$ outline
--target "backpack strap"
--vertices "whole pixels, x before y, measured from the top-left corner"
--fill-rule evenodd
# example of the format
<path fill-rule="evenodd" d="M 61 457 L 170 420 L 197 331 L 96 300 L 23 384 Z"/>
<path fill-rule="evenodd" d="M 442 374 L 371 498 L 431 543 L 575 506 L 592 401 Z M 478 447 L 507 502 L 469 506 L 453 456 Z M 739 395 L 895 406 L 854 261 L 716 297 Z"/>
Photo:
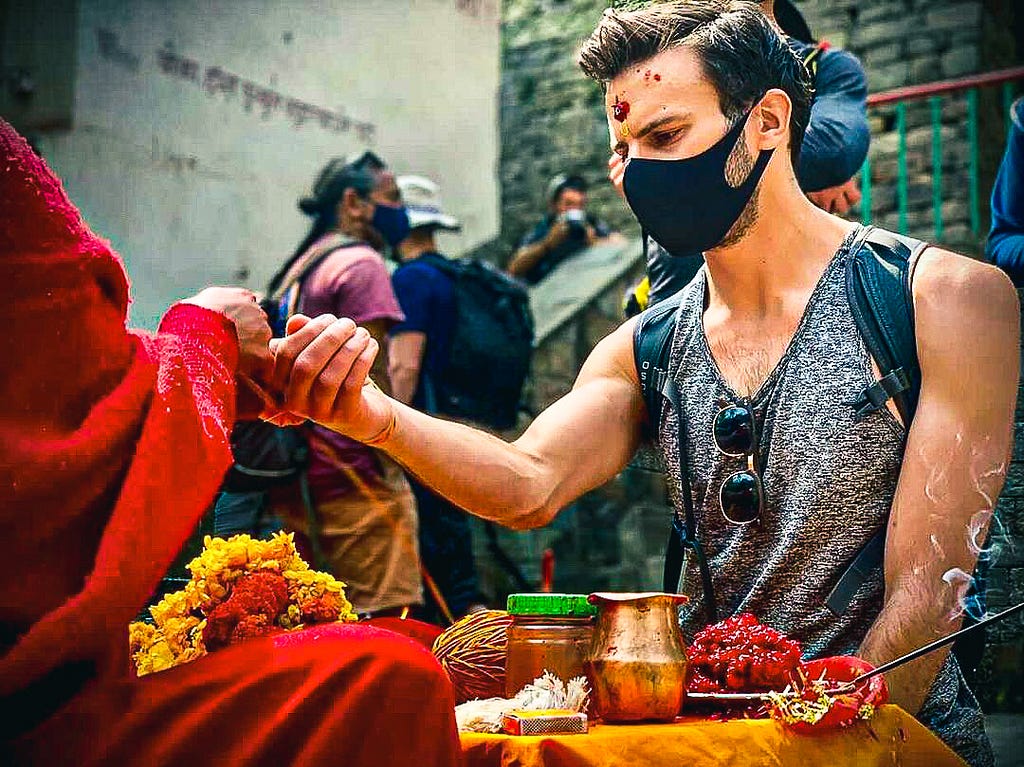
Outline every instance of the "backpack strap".
<path fill-rule="evenodd" d="M 639 316 L 634 332 L 633 342 L 634 360 L 647 413 L 645 436 L 652 442 L 657 441 L 657 430 L 660 423 L 663 403 L 662 387 L 667 376 L 672 337 L 675 327 L 677 314 L 682 301 L 682 295 L 676 295 L 643 312 Z"/>
<path fill-rule="evenodd" d="M 860 236 L 860 246 L 846 265 L 846 289 L 855 322 L 869 353 L 879 367 L 881 378 L 864 389 L 852 403 L 858 420 L 882 408 L 892 398 L 905 426 L 909 428 L 915 412 L 920 389 L 920 369 L 917 357 L 911 277 L 916 259 L 928 245 L 921 241 L 902 237 L 869 226 Z"/>
<path fill-rule="evenodd" d="M 346 235 L 338 235 L 303 260 L 301 267 L 288 276 L 271 297 L 272 301 L 281 307 L 280 314 L 283 322 L 297 311 L 302 283 L 326 258 L 341 249 L 366 243 Z"/>
<path fill-rule="evenodd" d="M 679 588 L 686 548 L 692 549 L 696 555 L 700 571 L 705 604 L 710 622 L 717 622 L 717 609 L 709 567 L 696 535 L 696 526 L 685 451 L 685 419 L 682 412 L 680 393 L 668 370 L 672 338 L 683 297 L 680 293 L 639 314 L 633 338 L 634 360 L 647 413 L 646 438 L 653 442 L 657 440 L 657 433 L 666 399 L 679 414 L 680 478 L 683 516 L 675 510 L 666 549 L 662 588 L 666 592 L 675 593 Z"/>
<path fill-rule="evenodd" d="M 812 79 L 816 78 L 818 66 L 818 61 L 822 54 L 830 48 L 831 44 L 826 40 L 821 40 L 803 57 L 803 62 L 809 73 Z"/>
<path fill-rule="evenodd" d="M 846 273 L 847 294 L 856 325 L 868 351 L 879 367 L 881 378 L 865 388 L 851 404 L 856 409 L 856 418 L 862 418 L 885 407 L 888 400 L 892 398 L 907 430 L 913 420 L 920 391 L 921 377 L 916 345 L 912 288 L 913 269 L 920 254 L 928 247 L 927 243 L 868 226 L 860 235 L 860 247 L 848 262 Z M 888 520 L 861 549 L 840 577 L 826 599 L 826 605 L 833 614 L 840 615 L 846 611 L 859 588 L 871 574 L 883 565 Z"/>

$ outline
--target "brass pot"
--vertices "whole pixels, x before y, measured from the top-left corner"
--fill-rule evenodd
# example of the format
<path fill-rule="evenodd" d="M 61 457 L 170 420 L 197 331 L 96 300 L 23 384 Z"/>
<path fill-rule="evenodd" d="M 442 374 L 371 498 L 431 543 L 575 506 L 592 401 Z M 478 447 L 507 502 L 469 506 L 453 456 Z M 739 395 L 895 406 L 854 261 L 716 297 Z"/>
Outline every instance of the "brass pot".
<path fill-rule="evenodd" d="M 682 708 L 686 692 L 687 656 L 676 609 L 689 600 L 685 595 L 650 592 L 646 593 L 592 593 L 588 600 L 599 607 L 592 645 L 583 665 L 592 691 L 592 705 L 601 719 L 609 722 L 652 721 L 672 721 Z"/>

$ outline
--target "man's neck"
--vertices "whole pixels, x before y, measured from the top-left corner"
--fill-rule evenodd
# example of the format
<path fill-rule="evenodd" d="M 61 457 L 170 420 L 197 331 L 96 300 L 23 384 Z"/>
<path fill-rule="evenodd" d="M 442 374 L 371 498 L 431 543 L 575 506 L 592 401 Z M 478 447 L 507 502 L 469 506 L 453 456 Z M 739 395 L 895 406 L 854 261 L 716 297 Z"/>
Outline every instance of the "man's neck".
<path fill-rule="evenodd" d="M 810 292 L 853 225 L 819 210 L 800 191 L 794 182 L 778 189 L 764 184 L 760 194 L 758 218 L 740 241 L 731 246 L 706 252 L 710 303 L 727 306 L 732 313 L 763 316 L 776 313 L 785 303 L 786 297 Z"/>
<path fill-rule="evenodd" d="M 406 248 L 400 255 L 401 261 L 406 262 L 415 260 L 425 254 L 438 252 L 433 244 L 417 244 Z"/>

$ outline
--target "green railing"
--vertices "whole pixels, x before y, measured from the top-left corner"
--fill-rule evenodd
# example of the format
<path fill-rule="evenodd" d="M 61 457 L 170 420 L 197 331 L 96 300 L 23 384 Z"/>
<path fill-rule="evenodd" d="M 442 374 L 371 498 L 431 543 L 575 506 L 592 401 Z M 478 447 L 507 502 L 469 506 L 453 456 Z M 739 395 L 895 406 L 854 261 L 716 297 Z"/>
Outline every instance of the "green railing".
<path fill-rule="evenodd" d="M 1010 125 L 1009 109 L 1015 95 L 1017 83 L 1024 80 L 1024 67 L 1016 67 L 979 75 L 896 89 L 870 95 L 867 101 L 869 111 L 894 104 L 893 130 L 896 134 L 895 202 L 897 231 L 908 234 L 909 188 L 907 129 L 907 106 L 909 102 L 927 101 L 931 128 L 930 162 L 931 166 L 931 202 L 935 241 L 942 241 L 945 231 L 943 216 L 943 97 L 956 97 L 963 93 L 966 105 L 967 181 L 967 203 L 970 231 L 974 237 L 981 237 L 981 199 L 979 185 L 978 95 L 981 88 L 1000 87 L 1003 113 L 1006 117 L 1006 131 Z M 870 153 L 861 171 L 861 213 L 864 224 L 871 223 L 873 219 L 872 200 L 875 184 Z"/>

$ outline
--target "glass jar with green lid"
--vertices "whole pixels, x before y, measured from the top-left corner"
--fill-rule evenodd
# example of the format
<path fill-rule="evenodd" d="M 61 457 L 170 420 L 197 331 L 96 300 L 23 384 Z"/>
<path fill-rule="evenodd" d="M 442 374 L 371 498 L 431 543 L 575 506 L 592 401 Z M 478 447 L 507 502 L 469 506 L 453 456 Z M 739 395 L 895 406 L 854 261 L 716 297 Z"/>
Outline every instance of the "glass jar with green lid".
<path fill-rule="evenodd" d="M 511 594 L 507 601 L 507 610 L 512 619 L 508 629 L 508 639 L 506 661 L 506 697 L 511 697 L 547 670 L 566 682 L 574 677 L 583 675 L 583 662 L 591 643 L 597 607 L 589 603 L 586 595 L 542 593 Z"/>

